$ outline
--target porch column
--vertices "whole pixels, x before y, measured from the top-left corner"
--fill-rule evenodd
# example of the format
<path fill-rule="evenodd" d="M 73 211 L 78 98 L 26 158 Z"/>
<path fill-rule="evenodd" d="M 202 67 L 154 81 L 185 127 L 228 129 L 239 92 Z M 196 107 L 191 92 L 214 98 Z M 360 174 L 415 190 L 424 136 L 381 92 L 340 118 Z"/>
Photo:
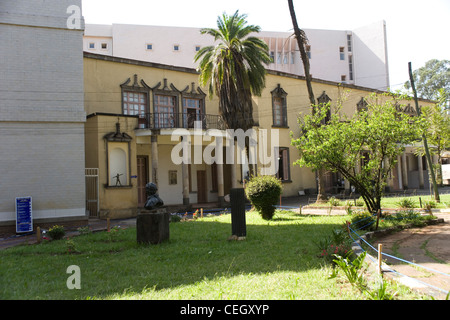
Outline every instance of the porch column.
<path fill-rule="evenodd" d="M 152 164 L 152 171 L 151 178 L 153 183 L 157 186 L 158 186 L 158 160 L 158 156 L 157 139 L 157 135 L 152 135 L 151 138 L 151 144 Z"/>
<path fill-rule="evenodd" d="M 397 157 L 397 166 L 398 182 L 399 190 L 402 190 L 403 188 L 403 184 L 402 171 L 401 158 L 399 154 Z"/>
<path fill-rule="evenodd" d="M 406 153 L 404 152 L 401 157 L 402 163 L 402 175 L 403 189 L 408 189 L 408 175 L 407 168 Z"/>
<path fill-rule="evenodd" d="M 219 206 L 222 207 L 223 207 L 225 203 L 224 200 L 224 181 L 223 168 L 223 164 L 221 163 L 219 164 L 217 164 L 217 173 L 218 193 L 218 198 Z"/>
<path fill-rule="evenodd" d="M 183 197 L 183 205 L 189 205 L 189 179 L 188 164 L 183 162 L 182 167 L 182 177 Z"/>
<path fill-rule="evenodd" d="M 423 167 L 423 160 L 422 156 L 417 156 L 418 166 L 419 185 L 420 190 L 421 189 L 424 189 L 424 184 Z"/>

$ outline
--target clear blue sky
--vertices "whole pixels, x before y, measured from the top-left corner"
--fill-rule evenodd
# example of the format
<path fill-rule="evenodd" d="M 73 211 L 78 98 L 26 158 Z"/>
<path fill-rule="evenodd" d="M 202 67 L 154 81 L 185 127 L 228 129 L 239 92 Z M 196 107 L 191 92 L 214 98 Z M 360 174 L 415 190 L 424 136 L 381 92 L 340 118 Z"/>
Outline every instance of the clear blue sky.
<path fill-rule="evenodd" d="M 385 19 L 387 27 L 388 53 L 391 87 L 396 90 L 396 85 L 404 83 L 408 78 L 408 62 L 412 62 L 413 69 L 417 69 L 433 58 L 450 60 L 450 0 L 378 0 L 374 1 L 360 0 L 294 0 L 295 11 L 300 28 L 309 29 L 324 29 L 349 30 Z M 82 0 L 83 15 L 87 24 L 110 24 L 114 23 L 192 27 L 216 27 L 216 18 L 224 12 L 231 14 L 237 10 L 248 15 L 248 23 L 258 25 L 265 31 L 292 31 L 292 24 L 286 0 L 227 0 L 223 1 L 209 0 Z"/>

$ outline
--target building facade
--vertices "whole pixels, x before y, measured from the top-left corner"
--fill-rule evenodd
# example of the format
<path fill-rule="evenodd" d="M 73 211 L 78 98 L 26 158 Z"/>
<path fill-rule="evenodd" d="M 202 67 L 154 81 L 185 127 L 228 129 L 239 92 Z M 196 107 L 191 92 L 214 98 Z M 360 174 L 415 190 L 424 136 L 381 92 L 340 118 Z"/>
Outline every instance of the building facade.
<path fill-rule="evenodd" d="M 311 73 L 314 78 L 336 82 L 352 84 L 375 89 L 384 90 L 389 89 L 389 78 L 388 57 L 386 39 L 386 25 L 384 21 L 380 21 L 352 30 L 324 30 L 308 29 L 304 30 L 308 38 L 307 53 L 310 60 Z M 195 28 L 172 27 L 121 24 L 103 25 L 87 24 L 83 44 L 84 50 L 88 52 L 189 68 L 196 68 L 194 57 L 196 53 L 201 47 L 212 45 L 214 41 L 210 36 L 200 34 L 200 29 Z M 255 35 L 261 38 L 268 44 L 273 63 L 269 64 L 267 69 L 299 75 L 304 75 L 303 65 L 299 53 L 297 42 L 290 32 L 277 32 L 263 31 Z"/>
<path fill-rule="evenodd" d="M 94 54 L 86 52 L 84 61 L 86 124 L 86 167 L 99 169 L 99 216 L 113 218 L 133 216 L 146 203 L 145 184 L 151 182 L 157 184 L 160 196 L 166 205 L 182 208 L 195 204 L 215 203 L 222 204 L 232 186 L 243 186 L 250 171 L 265 174 L 275 174 L 283 182 L 283 197 L 296 196 L 301 192 L 312 194 L 316 192 L 316 176 L 310 169 L 292 165 L 298 157 L 298 151 L 291 143 L 291 132 L 294 137 L 299 136 L 298 115 L 311 112 L 304 77 L 277 71 L 268 71 L 265 89 L 260 97 L 253 97 L 254 118 L 256 123 L 250 145 L 256 147 L 256 161 L 244 161 L 237 147 L 227 148 L 227 135 L 219 114 L 217 97 L 210 99 L 198 84 L 198 74 L 194 69 Z M 378 90 L 323 80 L 313 80 L 313 91 L 321 94 L 317 100 L 337 102 L 342 96 L 347 95 L 342 110 L 349 115 L 357 111 L 363 104 L 365 98 Z M 412 146 L 408 148 L 389 178 L 389 190 L 426 186 L 419 176 L 426 177 L 424 164 L 414 155 Z M 328 173 L 326 182 L 328 192 L 335 192 L 338 186 L 339 175 Z M 405 105 L 403 111 L 414 112 L 410 105 Z M 231 154 L 235 161 L 227 161 Z M 349 190 L 350 186 L 346 184 L 345 189 Z"/>
<path fill-rule="evenodd" d="M 79 223 L 86 221 L 84 167 L 84 126 L 85 118 L 83 84 L 83 53 L 82 48 L 84 21 L 81 12 L 81 0 L 51 0 L 45 1 L 3 0 L 0 6 L 0 40 L 3 44 L 0 48 L 0 135 L 2 136 L 0 144 L 0 169 L 2 182 L 0 186 L 0 230 L 14 230 L 16 221 L 15 197 L 32 197 L 32 215 L 34 224 L 52 224 L 56 222 Z"/>

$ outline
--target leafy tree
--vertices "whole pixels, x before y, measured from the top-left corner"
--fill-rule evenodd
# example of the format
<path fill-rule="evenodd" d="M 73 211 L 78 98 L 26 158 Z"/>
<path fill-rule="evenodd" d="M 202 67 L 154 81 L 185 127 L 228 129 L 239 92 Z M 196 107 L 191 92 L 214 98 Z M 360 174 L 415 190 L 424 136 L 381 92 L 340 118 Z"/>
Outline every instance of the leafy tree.
<path fill-rule="evenodd" d="M 424 66 L 418 69 L 413 72 L 413 77 L 417 92 L 419 97 L 432 100 L 439 100 L 439 90 L 442 89 L 447 93 L 447 99 L 450 95 L 450 60 L 443 60 L 433 59 L 426 62 Z M 410 89 L 411 87 L 410 81 L 407 81 L 404 85 L 406 89 Z"/>
<path fill-rule="evenodd" d="M 217 45 L 204 47 L 195 55 L 195 61 L 200 60 L 198 68 L 200 75 L 199 81 L 201 85 L 208 86 L 210 96 L 217 95 L 219 99 L 219 109 L 228 129 L 241 129 L 246 130 L 253 127 L 252 95 L 260 96 L 262 91 L 265 87 L 266 64 L 271 62 L 268 46 L 264 41 L 250 34 L 260 32 L 260 26 L 247 25 L 245 13 L 241 16 L 237 10 L 231 17 L 224 13 L 217 21 L 218 29 L 206 28 L 201 30 L 201 34 L 208 34 L 214 37 Z"/>
<path fill-rule="evenodd" d="M 430 153 L 435 155 L 438 157 L 437 166 L 437 180 L 442 186 L 442 162 L 441 153 L 450 147 L 450 117 L 444 107 L 448 100 L 450 95 L 443 89 L 438 91 L 437 101 L 436 104 L 429 106 L 423 106 L 421 109 L 421 114 L 423 118 L 423 122 L 422 133 L 426 136 L 430 146 Z M 423 156 L 425 153 L 424 146 L 416 148 L 416 154 Z"/>
<path fill-rule="evenodd" d="M 346 116 L 340 112 L 342 106 L 336 106 L 336 112 L 333 112 L 327 125 L 320 125 L 327 115 L 330 105 L 316 106 L 317 112 L 305 115 L 300 121 L 301 136 L 291 142 L 300 151 L 300 158 L 294 164 L 313 169 L 323 168 L 335 172 L 339 172 L 354 186 L 361 195 L 369 211 L 375 213 L 381 206 L 381 200 L 390 171 L 397 162 L 397 158 L 404 150 L 403 146 L 411 143 L 420 138 L 419 131 L 415 122 L 419 120 L 399 111 L 396 107 L 396 99 L 385 96 L 373 95 L 370 99 L 366 99 L 368 104 L 366 110 L 362 110 L 350 116 Z M 384 104 L 378 102 L 385 100 Z"/>

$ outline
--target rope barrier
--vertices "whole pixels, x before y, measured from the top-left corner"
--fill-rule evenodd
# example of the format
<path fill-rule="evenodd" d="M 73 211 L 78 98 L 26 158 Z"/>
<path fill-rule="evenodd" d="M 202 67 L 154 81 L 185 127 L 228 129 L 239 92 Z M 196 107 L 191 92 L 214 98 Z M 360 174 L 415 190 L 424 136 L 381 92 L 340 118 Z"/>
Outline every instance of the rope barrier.
<path fill-rule="evenodd" d="M 349 234 L 350 237 L 362 250 L 367 252 L 357 240 L 353 237 L 352 237 L 351 233 L 353 233 L 369 247 L 373 250 L 378 254 L 378 250 L 375 248 L 368 242 L 363 238 L 354 230 L 350 226 L 358 223 L 372 217 L 370 216 L 352 223 L 348 226 L 349 231 L 351 231 Z M 405 263 L 418 267 L 425 269 L 432 272 L 440 274 L 445 276 L 450 277 L 450 274 L 445 273 L 428 267 L 411 262 L 385 253 L 381 253 L 381 256 L 383 256 L 398 260 Z M 448 293 L 449 291 L 435 286 L 417 279 L 413 279 L 416 281 L 433 288 L 444 293 Z M 360 230 L 369 225 L 375 223 L 373 221 L 355 230 Z M 402 276 L 410 278 L 406 275 L 394 270 L 391 271 Z M 396 218 L 400 219 L 404 219 L 407 217 L 390 217 L 389 221 L 390 220 L 395 220 Z M 377 262 L 374 258 L 369 255 L 370 259 L 374 262 Z"/>

